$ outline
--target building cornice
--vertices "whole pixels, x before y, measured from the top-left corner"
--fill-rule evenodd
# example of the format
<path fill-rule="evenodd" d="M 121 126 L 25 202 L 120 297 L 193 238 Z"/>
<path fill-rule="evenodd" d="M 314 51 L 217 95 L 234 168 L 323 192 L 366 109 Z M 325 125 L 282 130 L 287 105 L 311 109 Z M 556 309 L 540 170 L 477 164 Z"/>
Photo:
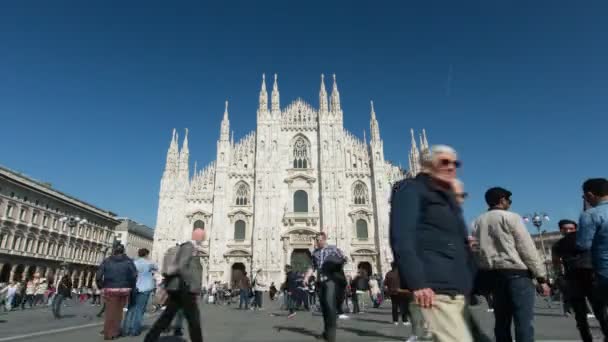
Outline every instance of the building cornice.
<path fill-rule="evenodd" d="M 4 167 L 0 166 L 0 177 L 18 185 L 40 193 L 46 196 L 54 198 L 54 199 L 65 203 L 69 205 L 78 207 L 80 209 L 101 217 L 106 220 L 112 221 L 116 224 L 121 223 L 116 218 L 116 214 L 96 207 L 90 204 L 52 188 L 39 182 Z"/>

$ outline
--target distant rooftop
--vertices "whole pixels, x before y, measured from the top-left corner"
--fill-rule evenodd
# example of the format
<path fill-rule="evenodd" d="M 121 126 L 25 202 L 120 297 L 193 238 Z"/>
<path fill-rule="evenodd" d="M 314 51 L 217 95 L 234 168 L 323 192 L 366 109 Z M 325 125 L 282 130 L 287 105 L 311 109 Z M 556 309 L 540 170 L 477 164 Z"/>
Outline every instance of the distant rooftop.
<path fill-rule="evenodd" d="M 15 171 L 0 165 L 0 176 L 22 184 L 23 185 L 45 193 L 50 196 L 62 201 L 67 202 L 73 205 L 79 206 L 96 214 L 104 216 L 107 218 L 116 220 L 116 214 L 110 211 L 102 209 L 84 201 L 53 188 L 51 183 L 39 181 L 20 172 Z"/>
<path fill-rule="evenodd" d="M 154 235 L 154 230 L 146 225 L 139 223 L 128 218 L 121 217 L 117 219 L 122 222 L 116 227 L 115 231 L 127 231 L 146 238 L 153 239 Z"/>

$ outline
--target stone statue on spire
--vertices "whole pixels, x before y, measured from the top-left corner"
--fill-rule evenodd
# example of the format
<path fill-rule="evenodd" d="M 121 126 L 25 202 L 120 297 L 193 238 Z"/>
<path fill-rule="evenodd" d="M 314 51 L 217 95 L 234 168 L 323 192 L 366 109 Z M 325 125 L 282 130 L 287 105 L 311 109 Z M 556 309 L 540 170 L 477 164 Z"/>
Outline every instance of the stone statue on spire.
<path fill-rule="evenodd" d="M 221 129 L 220 140 L 223 141 L 229 141 L 230 124 L 228 116 L 228 102 L 226 99 L 225 104 L 225 109 L 223 117 L 221 124 Z"/>
<path fill-rule="evenodd" d="M 328 105 L 328 101 L 327 94 L 324 81 L 324 74 L 321 74 L 321 82 L 319 96 L 319 110 L 320 114 L 326 114 L 329 112 Z"/>
<path fill-rule="evenodd" d="M 370 117 L 371 115 L 370 121 L 371 142 L 379 142 L 380 138 L 379 125 L 377 120 L 373 101 L 370 101 L 371 110 Z"/>
<path fill-rule="evenodd" d="M 335 115 L 341 112 L 340 98 L 340 94 L 339 93 L 335 74 L 333 74 L 333 83 L 331 97 L 331 112 Z"/>
<path fill-rule="evenodd" d="M 278 87 L 278 76 L 275 72 L 274 77 L 274 79 L 273 88 L 271 96 L 271 110 L 272 116 L 276 118 L 279 116 L 280 110 L 280 97 Z"/>
<path fill-rule="evenodd" d="M 265 74 L 263 74 L 262 77 L 262 83 L 260 92 L 259 96 L 258 117 L 258 118 L 262 118 L 266 116 L 268 112 L 268 96 L 266 88 L 265 78 Z"/>

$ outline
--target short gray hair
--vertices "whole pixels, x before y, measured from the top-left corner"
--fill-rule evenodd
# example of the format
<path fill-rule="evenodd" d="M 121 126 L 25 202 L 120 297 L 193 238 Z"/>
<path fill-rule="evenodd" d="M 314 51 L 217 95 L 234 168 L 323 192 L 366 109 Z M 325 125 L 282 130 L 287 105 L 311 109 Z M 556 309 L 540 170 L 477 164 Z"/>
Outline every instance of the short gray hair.
<path fill-rule="evenodd" d="M 444 153 L 453 154 L 457 159 L 457 153 L 455 149 L 447 145 L 434 145 L 428 150 L 423 152 L 420 157 L 421 161 L 421 165 L 423 168 L 428 170 L 431 166 L 433 159 L 437 154 Z"/>
<path fill-rule="evenodd" d="M 451 154 L 455 156 L 457 159 L 457 153 L 455 149 L 447 145 L 433 145 L 430 150 L 431 158 L 433 158 L 436 154 L 445 153 Z"/>

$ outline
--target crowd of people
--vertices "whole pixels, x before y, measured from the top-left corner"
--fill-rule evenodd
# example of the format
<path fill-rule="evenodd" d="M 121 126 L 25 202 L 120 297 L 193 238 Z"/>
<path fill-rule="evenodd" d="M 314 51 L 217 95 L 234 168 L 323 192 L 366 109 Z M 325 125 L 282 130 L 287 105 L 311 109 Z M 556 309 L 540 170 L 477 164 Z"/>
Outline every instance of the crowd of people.
<path fill-rule="evenodd" d="M 497 342 L 513 341 L 513 330 L 515 340 L 523 342 L 534 341 L 534 306 L 537 295 L 549 296 L 551 291 L 546 264 L 540 257 L 522 217 L 510 210 L 514 194 L 502 187 L 494 187 L 487 190 L 484 197 L 489 209 L 476 219 L 470 232 L 463 219 L 462 205 L 466 198 L 462 183 L 455 177 L 460 163 L 454 150 L 447 146 L 434 146 L 423 161 L 423 171 L 417 177 L 399 182 L 394 188 L 391 202 L 390 237 L 401 288 L 407 293 L 408 308 L 413 328 L 412 341 L 429 336 L 435 341 L 481 341 L 488 340 L 471 314 L 470 306 L 478 295 L 490 298 L 495 319 L 494 337 Z M 560 228 L 565 235 L 555 246 L 553 256 L 555 265 L 562 279 L 560 288 L 566 300 L 575 312 L 576 323 L 583 341 L 593 341 L 587 320 L 587 301 L 589 301 L 606 339 L 608 335 L 606 318 L 608 275 L 608 179 L 597 178 L 584 181 L 582 188 L 584 210 L 577 224 L 571 220 L 560 220 Z"/>
<path fill-rule="evenodd" d="M 349 319 L 348 314 L 361 314 L 390 300 L 393 324 L 412 325 L 412 334 L 407 341 L 430 340 L 444 342 L 489 341 L 469 309 L 484 297 L 495 318 L 494 339 L 498 341 L 534 342 L 534 309 L 537 296 L 547 296 L 560 290 L 566 314 L 572 311 L 583 342 L 593 341 L 588 319 L 595 318 L 608 341 L 608 180 L 603 178 L 589 179 L 582 184 L 583 212 L 578 221 L 563 218 L 557 225 L 564 236 L 553 246 L 552 255 L 555 280 L 549 278 L 548 266 L 540 256 L 521 216 L 511 210 L 514 194 L 502 187 L 492 187 L 484 193 L 488 210 L 480 214 L 469 229 L 463 218 L 463 204 L 467 197 L 463 183 L 456 178 L 460 162 L 451 146 L 433 146 L 422 162 L 423 170 L 414 178 L 401 181 L 394 186 L 391 199 L 390 242 L 394 257 L 391 270 L 383 277 L 361 267 L 353 277 L 345 275 L 344 266 L 349 260 L 339 248 L 328 244 L 326 233 L 320 232 L 315 239 L 316 247 L 312 254 L 312 265 L 304 270 L 295 270 L 288 264 L 285 268 L 286 278 L 278 287 L 267 279 L 262 269 L 257 269 L 251 277 L 244 271 L 234 284 L 213 283 L 207 288 L 202 287 L 202 268 L 199 257 L 205 230 L 193 229 L 191 240 L 169 249 L 164 258 L 162 271 L 148 258 L 149 250 L 141 249 L 135 261 L 126 256 L 122 245 L 114 246 L 112 255 L 103 261 L 97 272 L 94 287 L 74 289 L 67 274 L 60 280 L 56 290 L 51 281 L 35 273 L 32 279 L 20 283 L 0 284 L 0 299 L 5 310 L 51 304 L 55 317 L 59 318 L 63 300 L 75 294 L 81 302 L 91 300 L 92 305 L 100 305 L 103 296 L 105 316 L 103 339 L 141 335 L 144 312 L 151 297 L 165 309 L 145 336 L 144 342 L 154 342 L 175 322 L 175 335 L 182 335 L 183 319 L 187 321 L 191 342 L 203 342 L 199 306 L 201 295 L 206 295 L 208 303 L 230 305 L 238 296 L 238 310 L 263 310 L 266 291 L 271 301 L 280 300 L 288 318 L 293 320 L 299 310 L 323 313 L 323 331 L 319 338 L 332 342 L 336 341 L 337 319 Z"/>
<path fill-rule="evenodd" d="M 39 307 L 53 307 L 54 313 L 57 313 L 56 308 L 59 308 L 62 301 L 66 298 L 76 298 L 80 303 L 84 303 L 88 301 L 93 305 L 101 305 L 101 291 L 95 286 L 76 288 L 72 288 L 71 281 L 68 275 L 63 276 L 55 287 L 52 277 L 43 277 L 38 273 L 34 273 L 30 279 L 19 281 L 12 281 L 8 283 L 0 283 L 0 308 L 5 312 L 21 309 L 22 310 Z M 60 314 L 56 314 L 56 318 L 60 318 Z"/>

